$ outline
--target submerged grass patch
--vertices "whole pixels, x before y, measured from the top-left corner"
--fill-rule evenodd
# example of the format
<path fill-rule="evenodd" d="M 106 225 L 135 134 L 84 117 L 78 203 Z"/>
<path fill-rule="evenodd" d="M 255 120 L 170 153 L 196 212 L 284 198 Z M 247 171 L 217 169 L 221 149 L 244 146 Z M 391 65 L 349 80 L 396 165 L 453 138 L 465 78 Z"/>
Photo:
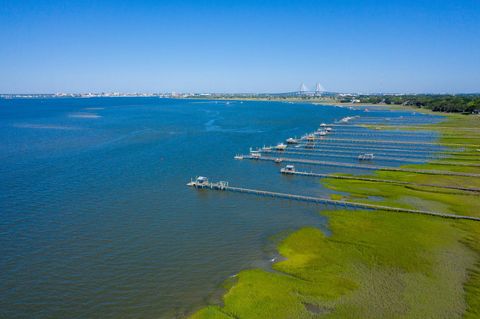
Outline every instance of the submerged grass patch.
<path fill-rule="evenodd" d="M 223 297 L 223 306 L 209 306 L 195 313 L 191 318 L 414 318 L 480 318 L 480 223 L 469 221 L 457 221 L 428 216 L 376 211 L 339 210 L 321 213 L 329 216 L 329 226 L 333 235 L 327 236 L 318 229 L 307 227 L 291 234 L 279 243 L 279 251 L 286 259 L 273 265 L 273 272 L 256 269 L 243 271 L 237 276 L 238 280 Z M 433 210 L 441 212 L 475 216 L 480 216 L 480 198 L 477 194 L 451 190 L 443 190 L 355 180 L 325 179 L 324 184 L 330 188 L 347 193 L 350 200 L 369 202 L 373 195 L 377 204 L 401 207 Z M 383 171 L 376 173 L 378 178 L 433 184 L 480 187 L 480 180 L 471 177 L 445 176 Z M 447 122 L 442 124 L 442 134 L 459 126 L 478 128 L 480 120 L 452 114 Z M 416 165 L 425 169 L 438 168 L 435 164 Z M 461 167 L 461 171 L 476 172 L 475 168 Z M 473 130 L 469 134 L 479 137 L 480 133 Z"/>

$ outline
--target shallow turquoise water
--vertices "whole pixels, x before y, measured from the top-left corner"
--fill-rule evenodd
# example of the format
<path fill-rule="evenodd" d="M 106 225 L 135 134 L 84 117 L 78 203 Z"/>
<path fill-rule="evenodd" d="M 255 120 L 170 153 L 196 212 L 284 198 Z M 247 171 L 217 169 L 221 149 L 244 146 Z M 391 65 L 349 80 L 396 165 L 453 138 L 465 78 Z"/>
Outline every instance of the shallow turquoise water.
<path fill-rule="evenodd" d="M 190 312 L 213 298 L 221 282 L 242 269 L 253 267 L 267 267 L 274 253 L 267 244 L 270 236 L 306 225 L 324 226 L 326 221 L 317 206 L 279 200 L 263 199 L 240 194 L 194 191 L 184 185 L 194 176 L 203 175 L 215 180 L 226 180 L 236 186 L 322 196 L 330 194 L 316 179 L 281 177 L 275 164 L 232 160 L 235 154 L 248 152 L 248 148 L 278 143 L 289 137 L 315 130 L 321 122 L 329 123 L 346 116 L 365 114 L 360 110 L 303 104 L 177 100 L 149 98 L 0 100 L 0 181 L 0 317 L 11 318 L 168 318 Z M 376 117 L 399 117 L 408 113 L 377 111 L 369 113 L 369 123 Z M 339 168 L 307 167 L 318 172 L 366 172 Z M 433 117 L 415 115 L 419 122 L 434 121 Z M 434 135 L 424 135 L 424 141 L 433 140 Z M 401 165 L 397 162 L 381 165 Z"/>

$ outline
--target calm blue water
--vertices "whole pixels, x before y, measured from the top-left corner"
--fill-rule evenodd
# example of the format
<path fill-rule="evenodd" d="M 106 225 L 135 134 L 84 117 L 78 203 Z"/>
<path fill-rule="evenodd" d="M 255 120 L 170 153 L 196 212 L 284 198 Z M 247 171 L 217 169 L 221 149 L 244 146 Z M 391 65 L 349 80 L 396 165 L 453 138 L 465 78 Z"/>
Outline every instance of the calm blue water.
<path fill-rule="evenodd" d="M 187 313 L 213 299 L 221 282 L 242 269 L 254 267 L 267 267 L 275 253 L 268 244 L 270 236 L 306 225 L 324 226 L 325 220 L 317 206 L 229 193 L 195 191 L 185 186 L 192 176 L 203 175 L 215 180 L 228 180 L 231 185 L 320 196 L 330 195 L 315 178 L 284 178 L 278 173 L 279 167 L 273 163 L 232 160 L 235 154 L 248 152 L 249 148 L 278 143 L 289 137 L 315 130 L 321 122 L 329 123 L 347 116 L 364 114 L 363 110 L 302 104 L 173 100 L 150 98 L 0 100 L 0 318 L 169 318 Z M 360 170 L 309 166 L 308 171 L 366 173 Z M 376 111 L 369 113 L 368 123 L 374 118 L 407 116 L 407 113 Z M 416 115 L 415 119 L 430 121 L 431 117 Z M 335 159 L 330 157 L 322 160 L 353 161 L 343 158 Z M 433 140 L 434 136 L 426 134 L 422 139 Z M 381 165 L 402 165 L 383 161 Z M 345 136 L 352 138 L 351 133 L 345 130 Z"/>

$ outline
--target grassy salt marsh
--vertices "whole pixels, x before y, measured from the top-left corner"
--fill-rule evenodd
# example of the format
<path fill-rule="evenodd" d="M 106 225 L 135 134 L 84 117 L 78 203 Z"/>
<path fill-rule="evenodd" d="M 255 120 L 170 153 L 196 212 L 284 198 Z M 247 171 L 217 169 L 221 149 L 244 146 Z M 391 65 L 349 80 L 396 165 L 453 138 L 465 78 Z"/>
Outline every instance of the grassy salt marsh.
<path fill-rule="evenodd" d="M 480 318 L 480 222 L 456 221 L 434 217 L 385 212 L 347 210 L 322 212 L 329 217 L 329 224 L 332 234 L 328 237 L 316 228 L 304 228 L 290 235 L 278 247 L 285 260 L 275 263 L 271 272 L 257 269 L 241 271 L 226 293 L 221 306 L 209 306 L 195 313 L 191 318 L 472 318 Z M 377 204 L 475 216 L 480 216 L 480 196 L 472 193 L 359 181 L 332 179 L 325 179 L 321 182 L 335 190 L 347 193 L 344 199 L 368 202 L 374 197 Z M 480 180 L 469 177 L 446 176 L 396 172 L 376 172 L 374 177 L 422 183 L 480 187 Z M 480 137 L 480 117 L 451 115 L 441 124 L 440 134 L 465 136 L 462 140 L 465 144 L 473 144 L 475 139 Z M 439 164 L 408 165 L 425 169 L 447 169 Z M 477 149 L 467 146 L 464 151 L 473 154 L 472 162 L 478 163 Z M 454 167 L 458 171 L 478 173 L 480 169 L 471 167 Z M 440 143 L 449 143 L 451 138 L 441 138 Z M 436 129 L 435 125 L 428 125 L 429 130 Z M 459 126 L 472 130 L 458 130 Z M 461 153 L 451 158 L 461 157 Z"/>

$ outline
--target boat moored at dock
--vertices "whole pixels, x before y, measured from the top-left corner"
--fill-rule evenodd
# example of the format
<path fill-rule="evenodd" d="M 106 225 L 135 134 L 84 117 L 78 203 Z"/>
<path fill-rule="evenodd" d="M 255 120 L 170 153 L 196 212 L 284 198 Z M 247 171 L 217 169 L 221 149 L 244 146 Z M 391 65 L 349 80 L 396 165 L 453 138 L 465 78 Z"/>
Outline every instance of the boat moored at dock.
<path fill-rule="evenodd" d="M 340 121 L 337 122 L 342 124 L 346 124 L 350 121 L 359 117 L 360 116 L 350 116 L 342 118 Z"/>
<path fill-rule="evenodd" d="M 213 189 L 224 190 L 228 188 L 229 187 L 229 183 L 225 181 L 213 182 L 209 182 L 208 177 L 199 176 L 195 178 L 195 180 L 192 179 L 188 184 L 187 182 L 187 186 L 198 188 L 208 188 Z"/>
<path fill-rule="evenodd" d="M 250 154 L 251 158 L 256 159 L 260 159 L 261 157 L 261 152 L 259 151 L 251 151 Z"/>
<path fill-rule="evenodd" d="M 195 187 L 199 187 L 200 188 L 208 186 L 209 184 L 208 178 L 203 176 L 198 176 L 194 179 L 196 180 L 191 180 L 188 184 L 187 182 L 187 186 Z"/>
<path fill-rule="evenodd" d="M 295 173 L 295 169 L 294 165 L 287 165 L 283 168 L 280 169 L 281 173 L 286 174 L 291 174 Z"/>
<path fill-rule="evenodd" d="M 362 161 L 365 160 L 373 160 L 374 158 L 374 154 L 372 153 L 363 153 L 358 156 L 358 159 Z"/>

